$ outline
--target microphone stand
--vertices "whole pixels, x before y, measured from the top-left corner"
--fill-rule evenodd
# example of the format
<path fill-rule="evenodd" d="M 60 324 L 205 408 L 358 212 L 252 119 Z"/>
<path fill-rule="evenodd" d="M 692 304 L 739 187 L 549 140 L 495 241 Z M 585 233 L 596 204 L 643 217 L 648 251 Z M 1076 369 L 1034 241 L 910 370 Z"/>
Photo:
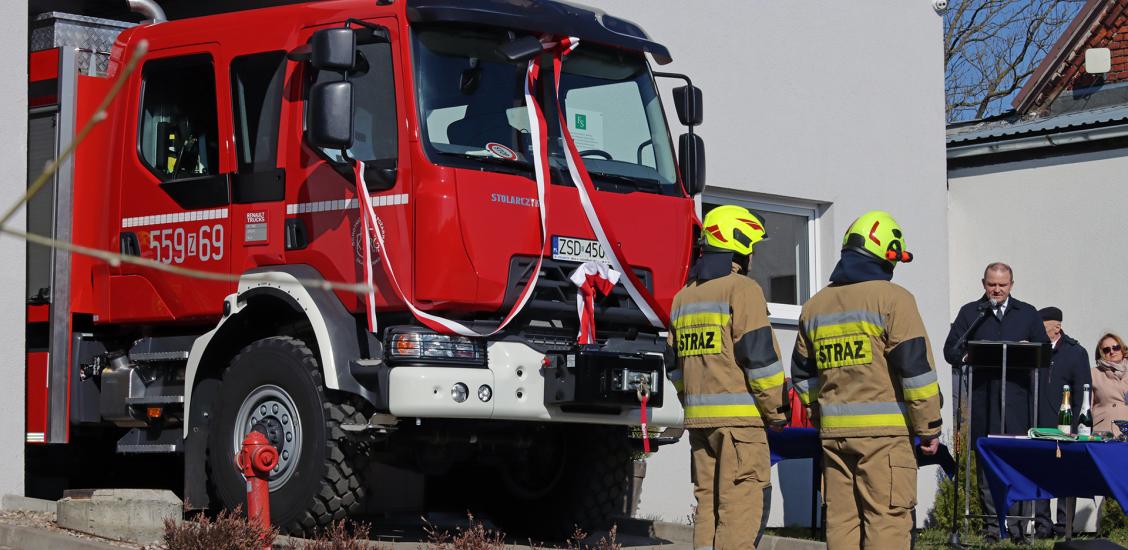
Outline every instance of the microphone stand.
<path fill-rule="evenodd" d="M 960 372 L 960 380 L 955 398 L 955 425 L 954 442 L 955 460 L 957 465 L 953 481 L 951 523 L 951 529 L 948 542 L 951 547 L 962 548 L 958 523 L 958 515 L 960 471 L 960 455 L 961 451 L 960 438 L 962 433 L 963 409 L 963 395 L 966 386 L 966 392 L 970 395 L 971 388 L 967 384 L 967 364 L 961 359 Z M 965 356 L 967 342 L 973 332 L 983 323 L 991 306 L 985 303 L 979 306 L 978 316 L 956 342 L 955 347 L 961 355 L 961 357 Z M 965 494 L 965 501 L 971 497 Z M 964 474 L 970 476 L 970 470 Z"/>

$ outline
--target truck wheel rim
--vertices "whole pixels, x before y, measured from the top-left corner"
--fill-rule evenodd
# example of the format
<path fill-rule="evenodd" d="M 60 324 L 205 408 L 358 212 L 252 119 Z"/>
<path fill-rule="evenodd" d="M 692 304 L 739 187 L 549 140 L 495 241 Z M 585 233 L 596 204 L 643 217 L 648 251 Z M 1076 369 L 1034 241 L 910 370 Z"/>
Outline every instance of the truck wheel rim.
<path fill-rule="evenodd" d="M 300 462 L 302 435 L 301 420 L 296 406 L 290 395 L 280 387 L 272 385 L 266 385 L 255 389 L 244 400 L 237 413 L 234 434 L 234 448 L 238 452 L 245 437 L 260 420 L 272 419 L 282 426 L 282 432 L 277 440 L 272 441 L 279 453 L 277 466 L 271 471 L 268 481 L 269 489 L 274 491 L 283 486 L 293 474 Z"/>

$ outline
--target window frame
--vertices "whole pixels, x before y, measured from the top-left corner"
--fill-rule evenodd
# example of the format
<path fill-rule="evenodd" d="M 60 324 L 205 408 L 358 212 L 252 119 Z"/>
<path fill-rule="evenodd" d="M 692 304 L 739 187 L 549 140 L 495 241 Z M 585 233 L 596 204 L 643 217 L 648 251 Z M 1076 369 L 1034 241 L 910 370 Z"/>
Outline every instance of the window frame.
<path fill-rule="evenodd" d="M 771 197 L 749 194 L 737 191 L 711 188 L 701 195 L 697 203 L 698 216 L 703 216 L 703 204 L 733 204 L 745 207 L 754 212 L 767 212 L 797 216 L 806 218 L 807 245 L 806 258 L 806 277 L 797 276 L 797 281 L 800 285 L 800 305 L 768 302 L 769 320 L 774 324 L 797 326 L 803 302 L 807 300 L 817 291 L 820 278 L 821 268 L 819 261 L 819 221 L 820 213 L 825 210 L 817 203 L 781 197 Z"/>
<path fill-rule="evenodd" d="M 274 49 L 233 55 L 228 63 L 231 113 L 234 139 L 235 165 L 233 174 L 250 174 L 255 172 L 268 171 L 277 168 L 280 142 L 279 136 L 282 114 L 282 105 L 285 100 L 285 82 L 288 62 L 285 50 Z M 242 63 L 270 58 L 267 56 L 276 56 L 278 61 L 264 88 L 263 101 L 259 109 L 255 132 L 251 132 L 248 124 L 250 116 L 245 103 L 246 93 L 240 95 L 238 86 L 246 84 L 245 78 L 250 72 L 243 69 Z M 268 151 L 258 150 L 258 137 L 264 132 L 262 128 L 264 124 L 268 125 L 266 131 L 273 135 L 273 143 L 268 143 Z M 273 79 L 280 70 L 282 74 L 278 83 L 277 90 L 273 89 Z M 243 148 L 249 153 L 249 158 L 243 159 Z M 263 114 L 268 114 L 271 118 L 265 118 Z M 264 112 L 269 106 L 269 114 Z"/>
<path fill-rule="evenodd" d="M 365 20 L 377 25 L 387 33 L 387 42 L 381 42 L 374 36 L 357 36 L 356 48 L 359 54 L 361 47 L 385 43 L 388 47 L 388 79 L 391 96 L 392 119 L 394 123 L 390 129 L 394 142 L 392 149 L 394 155 L 387 159 L 376 159 L 368 162 L 379 161 L 392 164 L 391 169 L 396 176 L 394 181 L 388 182 L 388 188 L 392 188 L 398 179 L 398 172 L 402 161 L 401 146 L 402 137 L 399 132 L 401 117 L 401 107 L 399 100 L 398 78 L 396 74 L 396 66 L 397 46 L 390 27 L 375 20 Z M 316 83 L 322 71 L 314 68 L 308 63 L 304 63 L 299 76 L 302 84 L 301 99 L 302 103 L 301 114 L 302 142 L 322 160 L 329 165 L 351 174 L 350 163 L 338 160 L 329 154 L 326 150 L 311 143 L 308 138 L 308 123 L 309 115 L 308 104 L 310 88 Z M 355 135 L 356 97 L 358 91 L 354 86 L 353 129 Z M 371 191 L 375 190 L 371 178 L 366 177 Z M 346 75 L 345 80 L 356 83 L 351 77 Z M 333 26 L 326 26 L 313 29 L 314 31 Z M 364 31 L 365 27 L 353 30 Z"/>
<path fill-rule="evenodd" d="M 664 128 L 656 134 L 663 139 L 669 152 L 674 181 L 667 183 L 660 183 L 657 190 L 643 189 L 623 183 L 616 183 L 615 179 L 593 176 L 593 182 L 599 191 L 625 194 L 642 193 L 673 197 L 685 197 L 677 170 L 677 149 L 674 142 L 662 97 L 662 89 L 655 80 L 653 67 L 643 52 L 635 52 L 628 55 L 637 55 L 646 72 L 645 78 L 648 82 L 657 102 L 656 113 L 661 116 Z M 474 159 L 461 158 L 456 154 L 447 154 L 437 148 L 429 136 L 428 117 L 425 108 L 424 87 L 416 86 L 413 94 L 415 101 L 415 115 L 418 121 L 419 142 L 428 160 L 434 165 L 520 176 L 535 181 L 534 167 L 518 165 L 510 166 L 493 164 L 486 166 Z M 548 132 L 551 144 L 555 136 L 561 135 L 558 120 L 554 113 L 560 107 L 551 96 L 558 83 L 552 72 L 550 64 L 542 63 L 542 76 L 534 93 L 546 107 L 544 132 Z M 436 28 L 456 30 L 469 27 L 462 23 L 413 23 L 408 47 L 414 63 L 411 69 L 414 78 L 419 82 L 422 66 L 420 60 L 424 46 L 419 34 Z M 553 167 L 549 168 L 551 184 L 567 187 L 575 185 L 567 174 L 566 167 Z M 651 114 L 643 101 L 641 108 L 651 135 L 655 135 Z M 525 33 L 521 30 L 497 26 L 496 31 Z M 655 171 L 661 179 L 662 175 L 655 157 Z M 554 145 L 550 145 L 548 154 L 552 159 Z M 523 64 L 516 64 L 519 71 L 523 74 Z"/>
<path fill-rule="evenodd" d="M 221 126 L 222 116 L 219 70 L 216 57 L 211 51 L 191 51 L 147 59 L 140 68 L 140 87 L 137 104 L 137 131 L 134 139 L 136 156 L 141 165 L 163 186 L 169 184 L 190 181 L 205 181 L 225 175 L 221 166 L 224 153 L 222 143 L 218 143 L 214 162 L 215 174 L 196 174 L 178 178 L 173 174 L 169 176 L 164 175 L 146 159 L 143 148 L 145 127 L 145 111 L 149 79 L 144 71 L 151 65 L 173 62 L 186 62 L 205 59 L 211 72 L 213 93 L 212 97 L 215 119 L 216 139 L 218 140 L 223 131 Z M 203 143 L 197 147 L 204 147 Z"/>
<path fill-rule="evenodd" d="M 233 204 L 244 204 L 285 201 L 285 167 L 279 167 L 279 156 L 282 139 L 281 132 L 287 75 L 291 68 L 285 50 L 274 49 L 237 54 L 227 60 L 229 104 L 231 120 L 231 151 L 234 163 L 229 174 L 230 199 Z M 273 70 L 265 80 L 254 132 L 250 131 L 251 112 L 247 110 L 247 84 L 255 75 L 255 68 L 242 65 L 246 62 L 257 64 L 261 60 L 269 60 L 273 65 Z M 270 136 L 266 143 L 260 143 L 259 137 Z M 242 158 L 245 150 L 250 157 Z"/>

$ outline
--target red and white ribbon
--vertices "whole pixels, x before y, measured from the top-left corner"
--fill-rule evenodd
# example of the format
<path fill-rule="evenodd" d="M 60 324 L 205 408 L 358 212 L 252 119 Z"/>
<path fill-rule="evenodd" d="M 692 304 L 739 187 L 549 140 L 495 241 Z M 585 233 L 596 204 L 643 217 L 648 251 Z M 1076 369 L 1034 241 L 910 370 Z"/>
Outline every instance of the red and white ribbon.
<path fill-rule="evenodd" d="M 649 454 L 651 451 L 648 428 L 648 419 L 647 410 L 649 394 L 647 393 L 643 393 L 640 398 L 641 407 L 640 412 L 640 427 L 643 444 L 643 452 Z"/>
<path fill-rule="evenodd" d="M 597 292 L 603 295 L 608 295 L 619 280 L 621 274 L 607 265 L 599 262 L 585 262 L 570 275 L 570 281 L 578 287 L 576 299 L 580 325 L 578 336 L 579 345 L 592 344 L 596 343 L 595 332 L 594 299 Z"/>
<path fill-rule="evenodd" d="M 668 313 L 661 308 L 654 297 L 637 277 L 624 257 L 620 245 L 612 230 L 601 222 L 600 210 L 591 198 L 595 193 L 595 188 L 579 154 L 573 138 L 568 128 L 567 118 L 561 106 L 561 101 L 556 101 L 560 127 L 566 146 L 565 155 L 570 175 L 576 187 L 586 216 L 600 244 L 607 253 L 613 268 L 624 275 L 623 284 L 633 300 L 654 327 L 664 328 Z M 556 95 L 559 99 L 559 87 L 563 58 L 578 46 L 579 38 L 569 37 L 560 41 L 553 59 L 556 87 Z"/>
<path fill-rule="evenodd" d="M 415 306 L 402 290 L 395 275 L 395 270 L 387 253 L 383 235 L 377 228 L 375 212 L 364 179 L 364 163 L 358 161 L 355 166 L 356 181 L 366 244 L 374 237 L 377 241 L 382 264 L 396 294 L 419 320 L 433 330 L 443 333 L 474 337 L 487 337 L 501 331 L 523 309 L 538 281 L 543 255 L 539 253 L 530 279 L 509 312 L 496 329 L 487 333 L 480 333 L 456 321 L 422 311 Z M 547 134 L 544 130 L 545 122 L 540 106 L 535 100 L 535 92 L 540 70 L 539 56 L 528 63 L 524 91 L 529 119 L 533 153 L 535 157 L 533 164 L 536 178 L 541 240 L 540 251 L 545 250 L 547 243 L 547 229 L 546 180 L 548 173 Z M 375 306 L 376 299 L 373 278 L 370 246 L 364 246 L 365 280 L 372 289 L 366 296 L 366 311 L 369 331 L 375 333 L 378 327 Z"/>

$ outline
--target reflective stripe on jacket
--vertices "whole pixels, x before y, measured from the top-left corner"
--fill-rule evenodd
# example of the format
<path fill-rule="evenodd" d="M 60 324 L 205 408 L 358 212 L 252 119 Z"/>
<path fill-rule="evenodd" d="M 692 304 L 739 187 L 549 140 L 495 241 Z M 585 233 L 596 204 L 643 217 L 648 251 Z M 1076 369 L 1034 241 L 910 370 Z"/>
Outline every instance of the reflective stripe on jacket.
<path fill-rule="evenodd" d="M 764 421 L 780 423 L 785 420 L 783 396 L 784 370 L 779 358 L 778 347 L 767 316 L 767 305 L 760 287 L 755 281 L 734 271 L 729 275 L 705 281 L 692 281 L 674 297 L 668 341 L 668 376 L 678 390 L 685 412 L 686 427 L 764 426 Z"/>
<path fill-rule="evenodd" d="M 891 282 L 878 280 L 830 286 L 819 292 L 803 306 L 792 361 L 792 380 L 801 400 L 812 407 L 815 422 L 824 437 L 841 437 L 915 434 L 925 436 L 939 434 L 941 425 L 939 386 L 928 339 L 914 299 L 907 290 Z"/>

